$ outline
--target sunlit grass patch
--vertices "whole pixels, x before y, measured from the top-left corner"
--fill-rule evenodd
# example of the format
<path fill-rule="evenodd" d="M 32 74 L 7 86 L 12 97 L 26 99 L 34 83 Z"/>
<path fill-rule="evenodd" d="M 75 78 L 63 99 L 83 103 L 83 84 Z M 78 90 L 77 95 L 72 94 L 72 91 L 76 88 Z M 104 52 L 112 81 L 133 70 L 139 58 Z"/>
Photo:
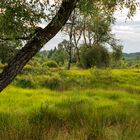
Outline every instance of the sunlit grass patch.
<path fill-rule="evenodd" d="M 75 140 L 135 140 L 139 140 L 140 136 L 140 97 L 139 90 L 140 92 L 139 84 L 140 86 L 139 77 L 139 70 L 127 70 L 123 69 L 119 70 L 109 70 L 97 70 L 91 70 L 78 70 L 64 71 L 66 70 L 60 72 L 56 71 L 54 73 L 50 73 L 49 78 L 55 77 L 56 74 L 63 82 L 63 85 L 59 83 L 61 87 L 56 87 L 59 89 L 53 89 L 49 88 L 47 84 L 44 86 L 39 86 L 36 88 L 24 88 L 24 89 L 19 86 L 18 87 L 11 85 L 0 94 L 0 139 L 5 140 Z M 43 75 L 41 79 L 41 75 L 37 75 L 39 76 L 32 77 L 35 85 L 41 81 L 41 83 L 44 79 L 48 80 L 48 76 Z M 24 79 L 24 75 L 20 75 Z M 101 73 L 100 77 L 97 76 Z M 53 87 L 54 85 L 53 81 L 52 83 Z"/>

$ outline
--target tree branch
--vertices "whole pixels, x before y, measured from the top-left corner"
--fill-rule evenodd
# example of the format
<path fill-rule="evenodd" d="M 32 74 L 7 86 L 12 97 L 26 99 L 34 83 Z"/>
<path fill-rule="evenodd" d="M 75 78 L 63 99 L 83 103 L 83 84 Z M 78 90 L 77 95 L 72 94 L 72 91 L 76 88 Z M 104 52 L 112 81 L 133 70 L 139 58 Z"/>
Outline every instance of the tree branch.
<path fill-rule="evenodd" d="M 13 38 L 9 37 L 0 37 L 0 40 L 6 41 L 13 40 L 29 40 L 31 38 L 27 37 L 17 37 Z"/>

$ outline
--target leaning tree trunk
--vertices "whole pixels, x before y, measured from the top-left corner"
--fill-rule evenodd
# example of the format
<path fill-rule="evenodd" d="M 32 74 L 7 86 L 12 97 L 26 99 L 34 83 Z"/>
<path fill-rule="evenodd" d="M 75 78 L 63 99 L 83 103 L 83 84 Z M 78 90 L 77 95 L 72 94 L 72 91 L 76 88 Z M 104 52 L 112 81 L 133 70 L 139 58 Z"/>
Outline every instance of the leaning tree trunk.
<path fill-rule="evenodd" d="M 23 68 L 27 63 L 42 47 L 51 39 L 55 36 L 64 25 L 70 16 L 71 13 L 75 7 L 78 0 L 63 0 L 62 4 L 58 12 L 51 22 L 43 29 L 39 30 L 37 34 L 34 35 L 31 39 L 19 52 L 3 71 L 0 75 L 0 92 L 9 85 L 16 76 Z"/>

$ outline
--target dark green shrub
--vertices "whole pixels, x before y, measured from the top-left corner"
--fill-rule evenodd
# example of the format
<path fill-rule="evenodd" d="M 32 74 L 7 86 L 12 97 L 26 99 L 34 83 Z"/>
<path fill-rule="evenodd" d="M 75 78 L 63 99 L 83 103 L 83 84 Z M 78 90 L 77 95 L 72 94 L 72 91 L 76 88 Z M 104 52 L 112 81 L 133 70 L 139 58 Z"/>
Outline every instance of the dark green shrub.
<path fill-rule="evenodd" d="M 23 71 L 25 74 L 28 73 L 32 73 L 33 71 L 33 67 L 30 65 L 26 65 L 23 69 Z"/>
<path fill-rule="evenodd" d="M 133 67 L 138 68 L 140 67 L 140 65 L 138 64 L 137 64 Z"/>
<path fill-rule="evenodd" d="M 58 67 L 58 64 L 54 61 L 50 60 L 52 61 L 49 61 L 45 63 L 42 65 L 43 67 L 56 68 Z"/>
<path fill-rule="evenodd" d="M 93 46 L 89 48 L 86 46 L 82 46 L 81 49 L 81 63 L 82 67 L 86 68 L 90 68 L 94 66 L 99 67 L 108 67 L 110 63 L 110 58 L 108 50 L 104 47 L 100 46 Z"/>

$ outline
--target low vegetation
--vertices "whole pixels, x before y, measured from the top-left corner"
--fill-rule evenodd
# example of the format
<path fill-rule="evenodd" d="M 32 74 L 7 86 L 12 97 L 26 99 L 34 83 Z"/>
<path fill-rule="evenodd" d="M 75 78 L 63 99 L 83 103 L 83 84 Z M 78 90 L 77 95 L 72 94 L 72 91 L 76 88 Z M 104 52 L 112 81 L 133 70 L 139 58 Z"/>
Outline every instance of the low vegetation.
<path fill-rule="evenodd" d="M 139 140 L 140 136 L 140 87 L 139 89 L 140 82 L 139 78 L 140 69 L 113 69 L 115 70 L 107 69 L 100 69 L 94 68 L 89 70 L 80 70 L 74 69 L 70 71 L 62 70 L 61 71 L 55 70 L 50 70 L 48 76 L 39 74 L 35 76 L 30 74 L 26 75 L 22 74 L 13 82 L 13 84 L 0 95 L 0 104 L 1 102 L 0 111 L 0 139 L 5 140 L 54 140 L 118 140 Z"/>
<path fill-rule="evenodd" d="M 115 89 L 122 89 L 127 91 L 131 90 L 137 93 L 139 93 L 140 87 L 139 89 L 140 81 L 139 83 L 140 75 L 139 77 L 140 70 L 138 69 L 109 69 L 111 68 L 103 69 L 99 69 L 95 67 L 88 70 L 84 70 L 74 69 L 70 71 L 65 70 L 57 68 L 58 69 L 44 69 L 44 73 L 43 75 L 43 70 L 36 71 L 31 74 L 32 73 L 26 73 L 26 76 L 24 73 L 25 71 L 23 70 L 22 74 L 21 74 L 13 81 L 12 85 L 23 88 L 36 89 L 45 88 L 62 91 L 74 89 L 79 89 L 96 88 Z"/>

